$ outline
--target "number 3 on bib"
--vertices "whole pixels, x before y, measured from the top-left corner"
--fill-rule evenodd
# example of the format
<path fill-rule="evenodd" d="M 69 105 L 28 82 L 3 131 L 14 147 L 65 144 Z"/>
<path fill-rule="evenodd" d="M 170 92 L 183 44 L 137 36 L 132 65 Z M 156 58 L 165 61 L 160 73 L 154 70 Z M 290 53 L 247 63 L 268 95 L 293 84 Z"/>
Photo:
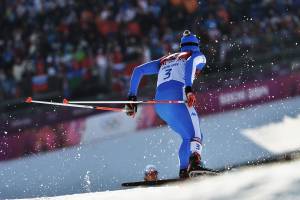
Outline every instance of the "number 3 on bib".
<path fill-rule="evenodd" d="M 165 75 L 163 79 L 165 80 L 169 78 L 170 78 L 171 74 L 172 68 L 168 69 L 166 69 L 165 72 L 164 76 Z"/>

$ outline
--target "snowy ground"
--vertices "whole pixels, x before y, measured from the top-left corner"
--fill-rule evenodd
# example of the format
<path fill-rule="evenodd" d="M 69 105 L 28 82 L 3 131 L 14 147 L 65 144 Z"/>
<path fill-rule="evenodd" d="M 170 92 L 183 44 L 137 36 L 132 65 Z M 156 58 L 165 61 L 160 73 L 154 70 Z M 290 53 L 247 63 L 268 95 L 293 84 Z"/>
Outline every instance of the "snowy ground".
<path fill-rule="evenodd" d="M 65 200 L 94 199 L 109 200 L 113 199 L 136 200 L 170 199 L 174 200 L 185 199 L 256 199 L 254 200 L 261 199 L 300 199 L 300 160 L 282 164 L 267 165 L 259 167 L 254 167 L 242 169 L 238 171 L 232 172 L 216 177 L 209 177 L 205 179 L 192 181 L 185 183 L 179 183 L 167 186 L 159 187 L 138 188 L 125 190 L 111 191 L 70 195 L 46 198 L 50 200 Z"/>
<path fill-rule="evenodd" d="M 189 197 L 197 199 L 201 196 L 205 199 L 222 197 L 230 199 L 234 197 L 241 198 L 245 196 L 250 198 L 249 193 L 264 195 L 262 191 L 274 194 L 283 190 L 284 194 L 279 194 L 278 199 L 284 195 L 297 195 L 295 188 L 300 188 L 299 167 L 299 162 L 260 169 L 248 169 L 244 172 L 238 172 L 192 184 L 188 186 L 176 186 L 159 188 L 153 188 L 121 191 L 121 182 L 142 180 L 144 167 L 148 164 L 155 164 L 159 170 L 161 178 L 171 178 L 178 175 L 178 162 L 177 153 L 180 142 L 179 136 L 166 127 L 160 127 L 124 135 L 119 138 L 102 141 L 88 145 L 82 145 L 49 153 L 36 155 L 6 162 L 0 163 L 0 199 L 17 198 L 48 197 L 75 194 L 74 196 L 64 196 L 60 199 L 70 198 L 99 199 L 143 199 L 148 197 L 158 199 L 185 199 Z M 213 168 L 223 167 L 232 164 L 236 164 L 292 150 L 300 149 L 300 97 L 287 99 L 255 106 L 245 109 L 208 116 L 201 119 L 201 128 L 205 134 L 203 156 L 207 166 Z M 290 181 L 292 186 L 285 187 Z M 89 192 L 83 196 L 79 194 Z"/>

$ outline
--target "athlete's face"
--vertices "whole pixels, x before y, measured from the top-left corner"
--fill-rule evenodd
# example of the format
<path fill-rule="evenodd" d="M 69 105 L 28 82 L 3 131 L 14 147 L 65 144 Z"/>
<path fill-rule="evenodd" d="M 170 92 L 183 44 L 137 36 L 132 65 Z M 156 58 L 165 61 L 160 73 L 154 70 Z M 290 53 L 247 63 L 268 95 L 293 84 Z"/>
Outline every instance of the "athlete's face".
<path fill-rule="evenodd" d="M 158 172 L 156 171 L 149 171 L 146 175 L 145 173 L 145 178 L 144 176 L 145 181 L 156 181 L 158 176 Z"/>

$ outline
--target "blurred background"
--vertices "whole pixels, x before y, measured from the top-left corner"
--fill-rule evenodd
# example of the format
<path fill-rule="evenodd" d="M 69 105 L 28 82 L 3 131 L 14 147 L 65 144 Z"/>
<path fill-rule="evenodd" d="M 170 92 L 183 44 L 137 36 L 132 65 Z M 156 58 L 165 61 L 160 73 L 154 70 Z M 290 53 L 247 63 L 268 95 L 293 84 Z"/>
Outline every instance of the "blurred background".
<path fill-rule="evenodd" d="M 50 128 L 40 127 L 58 121 L 63 123 L 64 118 L 73 119 L 70 113 L 57 114 L 55 110 L 41 106 L 30 106 L 23 104 L 25 97 L 32 95 L 34 99 L 60 101 L 64 98 L 86 100 L 95 100 L 99 99 L 118 100 L 126 98 L 131 74 L 134 67 L 140 64 L 179 50 L 179 41 L 183 30 L 189 29 L 201 37 L 201 48 L 207 59 L 206 67 L 194 85 L 196 90 L 201 93 L 235 87 L 248 83 L 256 83 L 300 72 L 300 50 L 299 46 L 300 36 L 300 2 L 296 0 L 279 1 L 275 0 L 253 1 L 223 1 L 211 0 L 205 1 L 187 0 L 104 0 L 100 1 L 52 0 L 2 0 L 0 6 L 0 89 L 1 131 L 2 137 L 8 137 L 14 134 L 19 134 L 30 138 L 37 130 L 42 135 Z M 155 87 L 155 77 L 146 77 L 141 84 L 140 96 L 152 99 Z M 45 148 L 53 148 L 66 145 L 63 141 L 65 128 L 51 128 L 60 141 L 47 143 Z M 17 156 L 40 150 L 24 149 Z M 0 158 L 7 159 L 11 157 L 2 149 Z M 299 94 L 295 86 L 287 96 Z M 36 131 L 27 132 L 25 127 L 34 127 Z M 48 115 L 39 122 L 35 121 L 46 114 Z"/>
<path fill-rule="evenodd" d="M 163 125 L 151 106 L 139 107 L 140 114 L 139 118 L 124 125 L 122 116 L 116 115 L 109 117 L 107 113 L 89 110 L 25 104 L 24 99 L 30 95 L 37 100 L 61 102 L 64 97 L 73 100 L 126 100 L 131 73 L 137 65 L 179 50 L 179 41 L 183 31 L 189 29 L 201 38 L 201 48 L 207 59 L 207 65 L 193 85 L 198 95 L 197 110 L 201 116 L 211 116 L 228 111 L 244 109 L 265 103 L 295 99 L 300 93 L 300 0 L 294 0 L 129 0 L 1 0 L 0 6 L 0 161 L 6 161 L 72 146 L 78 147 L 86 141 L 91 143 L 95 138 L 103 140 L 113 136 L 118 137 L 125 132 L 130 132 Z M 156 76 L 144 77 L 140 85 L 139 96 L 142 99 L 152 99 L 154 95 Z M 298 110 L 300 106 L 298 98 L 290 110 Z"/>

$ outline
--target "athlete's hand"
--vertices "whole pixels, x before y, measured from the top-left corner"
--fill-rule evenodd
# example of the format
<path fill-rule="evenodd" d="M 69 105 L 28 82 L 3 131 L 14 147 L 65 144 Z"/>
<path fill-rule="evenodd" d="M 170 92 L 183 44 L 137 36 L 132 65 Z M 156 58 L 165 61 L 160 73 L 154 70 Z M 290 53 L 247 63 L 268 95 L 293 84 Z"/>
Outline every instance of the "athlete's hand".
<path fill-rule="evenodd" d="M 196 95 L 195 97 L 194 93 L 191 92 L 187 94 L 187 101 L 188 107 L 190 107 L 194 106 L 194 105 L 196 102 Z"/>
<path fill-rule="evenodd" d="M 191 86 L 187 86 L 185 89 L 185 93 L 186 93 L 188 108 L 189 107 L 195 106 L 194 105 L 196 102 L 196 97 L 192 90 Z"/>
<path fill-rule="evenodd" d="M 137 111 L 137 105 L 138 104 L 129 103 L 125 104 L 125 106 L 126 114 L 129 116 L 135 117 L 135 115 Z M 128 99 L 130 101 L 137 101 L 137 97 L 135 96 L 129 96 Z"/>

